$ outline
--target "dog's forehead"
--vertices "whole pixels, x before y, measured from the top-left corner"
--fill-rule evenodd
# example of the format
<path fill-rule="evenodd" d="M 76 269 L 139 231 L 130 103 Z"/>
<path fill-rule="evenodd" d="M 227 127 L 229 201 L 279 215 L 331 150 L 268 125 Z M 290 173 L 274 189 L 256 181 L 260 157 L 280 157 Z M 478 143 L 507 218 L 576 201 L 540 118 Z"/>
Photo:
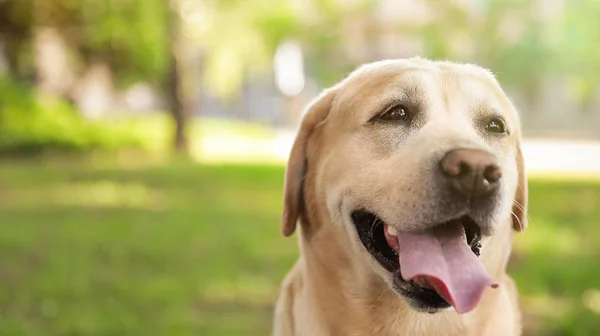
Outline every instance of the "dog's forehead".
<path fill-rule="evenodd" d="M 408 72 L 415 72 L 424 75 L 435 76 L 441 79 L 446 77 L 446 79 L 455 77 L 485 81 L 495 82 L 495 78 L 490 70 L 484 68 L 476 65 L 465 63 L 456 63 L 448 61 L 434 61 L 417 58 L 412 58 L 408 59 L 388 60 L 369 63 L 361 66 L 349 75 L 347 81 L 358 81 L 381 77 L 388 79 Z"/>
<path fill-rule="evenodd" d="M 408 91 L 422 100 L 449 99 L 452 103 L 461 104 L 461 108 L 475 109 L 479 107 L 496 110 L 501 113 L 505 112 L 511 120 L 514 114 L 513 107 L 493 75 L 489 70 L 472 64 L 456 63 L 444 61 L 433 61 L 414 58 L 412 59 L 379 61 L 361 66 L 347 77 L 340 85 L 336 104 L 346 113 L 356 106 L 367 107 L 371 104 L 377 104 L 378 100 L 391 98 L 398 95 L 398 91 Z"/>

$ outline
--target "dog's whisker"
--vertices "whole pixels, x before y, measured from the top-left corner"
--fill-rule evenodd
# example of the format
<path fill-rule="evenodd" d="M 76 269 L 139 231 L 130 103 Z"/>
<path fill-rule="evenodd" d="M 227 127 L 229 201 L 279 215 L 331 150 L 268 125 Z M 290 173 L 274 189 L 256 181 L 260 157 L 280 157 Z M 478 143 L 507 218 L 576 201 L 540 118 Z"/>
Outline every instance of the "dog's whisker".
<path fill-rule="evenodd" d="M 513 203 L 516 205 L 522 210 L 523 210 L 524 214 L 526 211 L 526 210 L 522 204 L 518 201 L 515 199 L 514 198 Z"/>
<path fill-rule="evenodd" d="M 530 222 L 531 222 L 531 218 L 528 211 L 521 203 L 516 200 L 513 200 L 513 203 L 519 207 L 523 212 L 526 217 L 526 219 Z"/>
<path fill-rule="evenodd" d="M 374 236 L 374 230 L 373 232 L 374 228 L 382 221 L 378 218 L 375 218 L 372 223 L 370 231 L 372 236 Z"/>
<path fill-rule="evenodd" d="M 300 185 L 302 185 L 309 176 L 316 174 L 316 172 L 308 172 L 306 173 L 299 179 L 297 183 Z"/>
<path fill-rule="evenodd" d="M 523 230 L 523 225 L 519 217 L 515 213 L 511 211 L 511 216 L 513 216 L 516 220 L 519 226 L 519 230 Z"/>
<path fill-rule="evenodd" d="M 386 292 L 391 291 L 391 287 L 388 287 L 388 288 L 384 290 L 378 298 L 377 301 L 380 301 L 383 296 Z"/>
<path fill-rule="evenodd" d="M 528 209 L 527 209 L 520 203 L 516 200 L 513 201 L 523 210 L 523 211 L 526 216 L 526 219 L 527 217 L 528 221 L 531 221 L 531 216 L 530 218 L 529 213 Z"/>

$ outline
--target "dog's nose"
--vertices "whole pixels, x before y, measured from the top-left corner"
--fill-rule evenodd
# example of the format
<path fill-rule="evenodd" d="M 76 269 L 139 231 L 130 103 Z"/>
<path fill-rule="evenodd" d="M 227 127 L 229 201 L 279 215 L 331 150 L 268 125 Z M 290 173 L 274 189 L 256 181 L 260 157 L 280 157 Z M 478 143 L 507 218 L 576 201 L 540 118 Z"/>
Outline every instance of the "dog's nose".
<path fill-rule="evenodd" d="M 484 150 L 459 148 L 450 151 L 445 154 L 441 161 L 441 167 L 444 174 L 445 178 L 449 180 L 451 186 L 455 191 L 467 196 L 474 198 L 483 196 L 490 193 L 498 187 L 502 172 L 496 159 L 492 154 Z"/>

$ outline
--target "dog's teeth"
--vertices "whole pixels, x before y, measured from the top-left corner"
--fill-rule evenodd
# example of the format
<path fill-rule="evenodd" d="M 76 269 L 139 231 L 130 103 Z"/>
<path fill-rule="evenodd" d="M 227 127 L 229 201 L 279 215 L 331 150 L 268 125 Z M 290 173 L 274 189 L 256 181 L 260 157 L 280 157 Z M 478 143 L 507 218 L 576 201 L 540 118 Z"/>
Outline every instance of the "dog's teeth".
<path fill-rule="evenodd" d="M 395 236 L 399 235 L 398 234 L 397 230 L 392 226 L 389 226 L 388 224 L 387 231 L 388 235 Z"/>
<path fill-rule="evenodd" d="M 415 278 L 413 281 L 423 288 L 432 289 L 432 287 L 429 282 L 427 278 L 425 277 L 417 277 L 419 278 Z"/>

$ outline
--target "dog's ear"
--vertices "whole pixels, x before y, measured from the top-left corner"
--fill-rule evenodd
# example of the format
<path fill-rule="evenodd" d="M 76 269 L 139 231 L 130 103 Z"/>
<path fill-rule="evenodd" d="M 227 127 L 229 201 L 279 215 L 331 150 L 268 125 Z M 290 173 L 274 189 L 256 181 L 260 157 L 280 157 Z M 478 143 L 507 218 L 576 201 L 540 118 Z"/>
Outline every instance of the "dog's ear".
<path fill-rule="evenodd" d="M 521 145 L 519 140 L 516 147 L 516 155 L 518 174 L 518 184 L 513 203 L 512 210 L 513 215 L 512 220 L 513 229 L 519 232 L 523 232 L 526 228 L 528 224 L 527 216 L 528 198 L 528 182 Z"/>
<path fill-rule="evenodd" d="M 301 211 L 303 194 L 303 183 L 307 167 L 306 150 L 308 139 L 313 131 L 328 115 L 337 90 L 335 87 L 326 90 L 310 103 L 306 109 L 290 153 L 285 173 L 283 212 L 281 220 L 281 231 L 284 236 L 289 236 L 293 234 Z"/>

